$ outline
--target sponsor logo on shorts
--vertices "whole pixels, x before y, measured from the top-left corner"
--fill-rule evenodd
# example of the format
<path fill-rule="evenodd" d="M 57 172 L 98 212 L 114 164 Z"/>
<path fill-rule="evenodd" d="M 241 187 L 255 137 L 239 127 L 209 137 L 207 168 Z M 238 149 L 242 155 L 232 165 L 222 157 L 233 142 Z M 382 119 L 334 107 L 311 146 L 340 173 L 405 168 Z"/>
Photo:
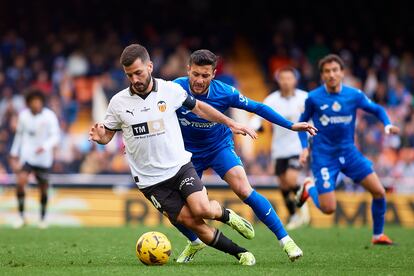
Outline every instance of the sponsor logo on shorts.
<path fill-rule="evenodd" d="M 184 185 L 187 186 L 194 186 L 193 181 L 195 181 L 195 178 L 193 177 L 189 177 L 185 178 L 185 179 L 181 181 L 179 188 L 179 190 L 182 190 L 182 188 Z"/>

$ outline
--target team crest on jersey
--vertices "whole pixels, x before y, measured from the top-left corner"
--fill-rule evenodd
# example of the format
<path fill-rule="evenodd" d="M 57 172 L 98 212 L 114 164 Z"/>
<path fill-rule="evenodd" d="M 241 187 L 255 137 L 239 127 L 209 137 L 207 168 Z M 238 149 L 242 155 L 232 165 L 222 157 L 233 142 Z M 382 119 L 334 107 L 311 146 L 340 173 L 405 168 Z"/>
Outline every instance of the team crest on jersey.
<path fill-rule="evenodd" d="M 332 106 L 332 110 L 336 112 L 339 112 L 341 109 L 341 105 L 336 101 L 335 101 Z"/>
<path fill-rule="evenodd" d="M 159 101 L 157 104 L 158 108 L 161 112 L 165 112 L 167 108 L 165 101 Z"/>

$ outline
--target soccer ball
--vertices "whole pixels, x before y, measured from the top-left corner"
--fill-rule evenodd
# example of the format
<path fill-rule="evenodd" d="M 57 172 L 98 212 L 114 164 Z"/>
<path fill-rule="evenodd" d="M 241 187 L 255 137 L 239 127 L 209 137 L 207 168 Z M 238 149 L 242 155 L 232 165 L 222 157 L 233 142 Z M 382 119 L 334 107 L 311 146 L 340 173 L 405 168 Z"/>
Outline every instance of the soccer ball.
<path fill-rule="evenodd" d="M 148 232 L 143 234 L 138 240 L 136 244 L 136 254 L 139 260 L 146 265 L 162 265 L 168 262 L 169 258 L 171 254 L 171 244 L 167 237 L 163 233 L 152 231 L 154 232 Z"/>

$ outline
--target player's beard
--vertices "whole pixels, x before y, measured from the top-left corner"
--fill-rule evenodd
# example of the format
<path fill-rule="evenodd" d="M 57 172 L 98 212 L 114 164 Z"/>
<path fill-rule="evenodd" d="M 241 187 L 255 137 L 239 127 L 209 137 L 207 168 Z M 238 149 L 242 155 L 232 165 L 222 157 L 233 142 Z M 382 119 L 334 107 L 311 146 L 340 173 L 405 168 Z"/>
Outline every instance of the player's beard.
<path fill-rule="evenodd" d="M 190 85 L 191 91 L 197 94 L 204 94 L 206 91 L 208 87 L 209 86 L 203 85 L 197 84 L 197 85 L 193 82 L 194 83 L 190 83 Z"/>
<path fill-rule="evenodd" d="M 143 82 L 137 82 L 133 84 L 134 89 L 137 93 L 141 93 L 141 94 L 147 91 L 149 85 L 151 81 L 152 76 L 150 75 L 152 74 L 148 74 L 148 75 L 147 79 Z"/>

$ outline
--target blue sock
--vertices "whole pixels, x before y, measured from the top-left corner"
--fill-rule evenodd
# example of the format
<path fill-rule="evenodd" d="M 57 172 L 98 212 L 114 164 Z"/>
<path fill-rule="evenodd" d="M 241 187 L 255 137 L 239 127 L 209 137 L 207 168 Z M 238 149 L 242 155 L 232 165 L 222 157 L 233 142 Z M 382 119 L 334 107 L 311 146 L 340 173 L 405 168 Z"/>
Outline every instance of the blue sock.
<path fill-rule="evenodd" d="M 251 207 L 258 218 L 277 236 L 278 240 L 280 240 L 288 235 L 280 219 L 276 213 L 274 209 L 270 203 L 265 197 L 253 190 L 253 192 L 243 201 Z"/>
<path fill-rule="evenodd" d="M 381 198 L 377 199 L 373 199 L 371 208 L 373 221 L 373 234 L 375 235 L 379 235 L 383 233 L 384 224 L 385 220 L 384 217 L 386 210 L 386 202 L 385 198 Z"/>
<path fill-rule="evenodd" d="M 192 242 L 196 240 L 199 237 L 196 234 L 184 226 L 185 225 L 180 224 L 176 223 L 178 224 L 173 224 L 180 232 Z"/>
<path fill-rule="evenodd" d="M 318 192 L 316 186 L 313 186 L 309 188 L 308 192 L 314 203 L 316 207 L 320 209 L 320 205 L 318 197 Z"/>

